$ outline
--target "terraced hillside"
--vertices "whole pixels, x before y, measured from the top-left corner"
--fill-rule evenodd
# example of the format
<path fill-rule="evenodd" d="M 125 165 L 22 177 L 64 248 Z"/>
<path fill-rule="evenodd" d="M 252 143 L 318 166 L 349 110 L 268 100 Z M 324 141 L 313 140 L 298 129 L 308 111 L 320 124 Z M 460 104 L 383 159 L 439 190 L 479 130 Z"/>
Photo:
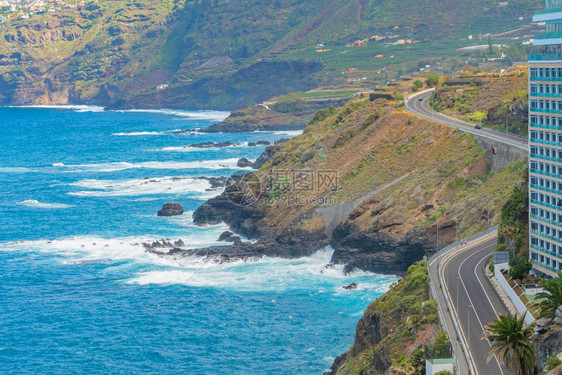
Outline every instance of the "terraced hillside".
<path fill-rule="evenodd" d="M 503 131 L 509 131 L 526 137 L 528 126 L 528 73 L 526 67 L 514 67 L 501 76 L 490 74 L 465 72 L 459 77 L 449 78 L 440 84 L 432 101 L 434 108 L 448 115 Z"/>
<path fill-rule="evenodd" d="M 80 3 L 74 8 L 34 15 L 28 19 L 11 19 L 0 27 L 0 104 L 60 103 L 91 103 L 120 106 L 157 106 L 203 108 L 240 108 L 274 96 L 296 91 L 303 91 L 325 84 L 345 84 L 344 70 L 349 67 L 380 69 L 397 65 L 384 79 L 397 73 L 399 69 L 414 69 L 421 59 L 454 53 L 455 46 L 467 44 L 467 36 L 506 31 L 529 22 L 532 11 L 541 6 L 541 0 L 515 0 L 505 4 L 490 0 L 460 1 L 439 1 L 321 0 L 310 2 L 299 0 L 200 1 L 186 0 L 151 1 L 147 0 L 117 0 Z M 385 47 L 385 42 L 411 38 L 421 43 Z M 355 48 L 346 46 L 357 39 L 366 40 L 366 46 Z M 370 38 L 376 35 L 390 37 L 379 42 Z"/>

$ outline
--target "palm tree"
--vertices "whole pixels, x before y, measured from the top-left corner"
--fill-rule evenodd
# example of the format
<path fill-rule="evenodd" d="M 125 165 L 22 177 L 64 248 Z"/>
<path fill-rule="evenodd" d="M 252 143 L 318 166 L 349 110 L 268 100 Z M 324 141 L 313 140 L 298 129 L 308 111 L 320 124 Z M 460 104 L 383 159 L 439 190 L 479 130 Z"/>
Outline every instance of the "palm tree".
<path fill-rule="evenodd" d="M 517 313 L 513 318 L 508 315 L 500 315 L 498 320 L 486 325 L 484 334 L 484 338 L 491 341 L 491 346 L 489 350 L 488 362 L 495 354 L 499 361 L 504 363 L 508 370 L 509 374 L 516 375 L 525 375 L 532 374 L 535 366 L 535 358 L 533 350 L 529 342 L 529 339 L 533 333 L 533 325 L 525 326 L 524 320 L 525 314 L 518 318 Z"/>
<path fill-rule="evenodd" d="M 558 277 L 543 282 L 543 287 L 545 291 L 537 294 L 535 298 L 538 299 L 542 299 L 542 301 L 538 303 L 541 318 L 554 318 L 556 310 L 562 305 L 562 278 Z"/>
<path fill-rule="evenodd" d="M 416 371 L 410 360 L 403 355 L 401 355 L 392 365 L 389 370 L 390 370 L 390 374 L 395 375 L 413 375 Z"/>

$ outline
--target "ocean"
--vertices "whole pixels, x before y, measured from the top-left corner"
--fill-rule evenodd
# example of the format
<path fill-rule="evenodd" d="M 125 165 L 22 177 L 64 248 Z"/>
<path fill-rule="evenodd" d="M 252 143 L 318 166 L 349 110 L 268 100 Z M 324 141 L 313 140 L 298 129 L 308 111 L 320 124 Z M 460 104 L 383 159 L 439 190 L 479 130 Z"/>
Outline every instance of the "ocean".
<path fill-rule="evenodd" d="M 197 131 L 225 118 L 226 112 L 161 110 L 105 111 L 95 106 L 0 108 L 0 332 L 0 374 L 320 374 L 352 344 L 356 323 L 369 303 L 386 291 L 396 277 L 359 272 L 344 276 L 341 267 L 327 268 L 332 251 L 325 247 L 309 258 L 290 260 L 269 258 L 221 265 L 201 258 L 169 259 L 146 253 L 141 243 L 165 238 L 182 239 L 188 248 L 218 245 L 219 234 L 228 229 L 224 224 L 200 228 L 192 223 L 192 213 L 206 200 L 221 193 L 221 187 L 212 189 L 208 181 L 199 177 L 223 177 L 242 170 L 236 166 L 238 158 L 256 159 L 266 146 L 249 147 L 249 142 L 271 141 L 297 136 L 299 132 L 259 132 L 239 134 L 208 134 Z M 165 202 L 181 202 L 186 212 L 180 217 L 164 218 L 155 215 Z M 235 142 L 232 147 L 193 148 L 188 145 L 206 142 Z M 360 288 L 348 292 L 341 287 L 355 281 Z"/>

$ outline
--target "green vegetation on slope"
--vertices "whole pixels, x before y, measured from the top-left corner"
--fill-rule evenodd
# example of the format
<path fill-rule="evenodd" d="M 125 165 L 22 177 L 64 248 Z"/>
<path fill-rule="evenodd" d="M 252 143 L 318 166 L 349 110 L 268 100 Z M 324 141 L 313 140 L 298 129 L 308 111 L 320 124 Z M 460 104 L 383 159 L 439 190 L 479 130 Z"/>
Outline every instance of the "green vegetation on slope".
<path fill-rule="evenodd" d="M 427 271 L 427 260 L 410 266 L 406 276 L 401 280 L 391 286 L 390 290 L 370 305 L 357 325 L 357 330 L 353 346 L 342 356 L 336 360 L 337 366 L 332 368 L 335 374 L 342 375 L 382 373 L 391 366 L 395 367 L 408 365 L 414 370 L 413 374 L 425 374 L 424 351 L 424 346 L 430 346 L 434 344 L 440 348 L 447 340 L 439 330 L 437 304 L 429 296 L 429 277 Z"/>
<path fill-rule="evenodd" d="M 528 125 L 528 80 L 526 67 L 515 67 L 503 75 L 471 72 L 465 72 L 459 77 L 446 79 L 437 89 L 432 102 L 434 108 L 448 115 L 498 130 L 511 132 L 526 136 Z"/>
<path fill-rule="evenodd" d="M 120 105 L 244 107 L 266 97 L 265 93 L 252 94 L 262 86 L 273 96 L 295 91 L 307 90 L 322 84 L 345 85 L 347 76 L 341 72 L 351 67 L 385 71 L 375 78 L 379 82 L 417 68 L 420 59 L 429 59 L 445 55 L 457 55 L 455 48 L 469 43 L 467 36 L 509 30 L 527 23 L 533 10 L 541 6 L 541 0 L 516 0 L 503 7 L 490 0 L 478 0 L 469 2 L 415 1 L 320 0 L 312 2 L 297 0 L 268 1 L 252 0 L 244 2 L 220 0 L 208 1 L 182 0 L 156 2 L 145 0 L 87 2 L 76 7 L 11 21 L 0 26 L 4 38 L 0 39 L 0 99 L 2 103 L 92 102 L 106 104 L 122 99 Z M 233 77 L 233 73 L 261 62 L 265 68 L 269 63 L 296 59 L 316 63 L 319 68 L 299 77 L 275 77 L 276 64 L 268 67 L 259 86 L 250 85 L 255 75 L 242 76 L 224 83 L 221 77 Z M 386 41 L 396 42 L 399 38 L 413 38 L 421 43 L 385 47 Z M 346 47 L 356 39 L 368 40 L 367 47 Z M 374 35 L 393 37 L 380 41 L 369 39 Z M 182 92 L 207 93 L 207 96 L 181 95 Z M 306 84 L 297 84 L 306 79 L 311 80 Z"/>

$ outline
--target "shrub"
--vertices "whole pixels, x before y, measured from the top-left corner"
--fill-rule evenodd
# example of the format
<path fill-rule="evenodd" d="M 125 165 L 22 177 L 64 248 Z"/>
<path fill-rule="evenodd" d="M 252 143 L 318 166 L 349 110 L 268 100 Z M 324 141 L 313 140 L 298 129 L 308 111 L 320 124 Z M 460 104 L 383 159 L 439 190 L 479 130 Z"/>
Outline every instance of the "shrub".
<path fill-rule="evenodd" d="M 558 358 L 556 354 L 553 354 L 546 360 L 545 365 L 545 370 L 549 371 L 557 367 L 562 364 L 562 361 Z"/>
<path fill-rule="evenodd" d="M 414 89 L 417 91 L 424 87 L 424 83 L 419 79 L 416 79 L 414 82 Z"/>
<path fill-rule="evenodd" d="M 510 260 L 510 265 L 511 267 L 509 271 L 509 275 L 512 279 L 521 280 L 527 276 L 532 268 L 532 264 L 529 260 L 525 258 L 516 257 L 511 259 Z"/>
<path fill-rule="evenodd" d="M 439 78 L 440 78 L 438 74 L 428 74 L 426 80 L 427 84 L 431 87 L 436 86 L 439 82 Z"/>

